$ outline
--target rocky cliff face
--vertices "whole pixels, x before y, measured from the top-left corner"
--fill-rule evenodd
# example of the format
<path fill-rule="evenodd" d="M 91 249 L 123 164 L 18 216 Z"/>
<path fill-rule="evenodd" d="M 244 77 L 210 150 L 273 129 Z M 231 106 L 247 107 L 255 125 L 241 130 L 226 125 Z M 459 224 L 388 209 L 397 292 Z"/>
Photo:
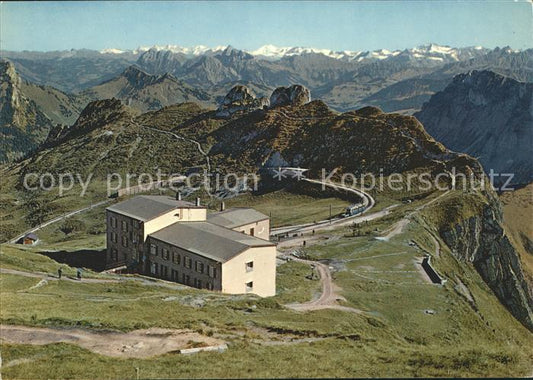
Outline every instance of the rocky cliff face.
<path fill-rule="evenodd" d="M 473 216 L 463 219 L 449 226 L 441 226 L 439 232 L 446 244 L 451 248 L 453 253 L 458 259 L 471 262 L 484 280 L 513 315 L 533 332 L 533 290 L 525 280 L 518 253 L 511 243 L 503 228 L 501 206 L 494 193 L 489 192 L 486 197 L 488 201 L 482 206 L 480 211 Z"/>
<path fill-rule="evenodd" d="M 286 105 L 296 105 L 298 106 L 303 105 L 311 101 L 311 97 L 309 89 L 301 85 L 293 85 L 289 87 L 279 87 L 275 89 L 270 98 L 270 103 L 271 107 L 281 106 Z"/>
<path fill-rule="evenodd" d="M 74 122 L 81 111 L 88 101 L 83 95 L 66 94 L 52 87 L 35 85 L 22 79 L 11 62 L 0 59 L 0 126 L 1 130 L 0 153 L 0 162 L 16 159 L 39 146 L 46 139 L 49 129 L 56 124 L 69 124 Z"/>
<path fill-rule="evenodd" d="M 237 85 L 232 88 L 222 101 L 216 113 L 218 117 L 228 117 L 238 112 L 247 112 L 259 109 L 269 105 L 269 102 L 267 98 L 256 98 L 255 94 L 247 87 L 242 85 Z"/>
<path fill-rule="evenodd" d="M 486 172 L 492 169 L 497 173 L 514 173 L 513 183 L 527 183 L 533 181 L 533 156 L 530 151 L 533 144 L 533 84 L 519 82 L 488 71 L 473 71 L 455 77 L 452 83 L 431 98 L 415 116 L 421 121 L 432 136 L 452 150 L 463 152 L 479 158 Z"/>
<path fill-rule="evenodd" d="M 9 61 L 0 61 L 0 158 L 0 162 L 10 161 L 19 158 L 36 147 L 41 142 L 45 139 L 52 122 L 44 113 L 40 111 L 35 103 L 23 94 L 21 89 L 22 85 L 22 81 L 16 72 L 14 67 Z"/>

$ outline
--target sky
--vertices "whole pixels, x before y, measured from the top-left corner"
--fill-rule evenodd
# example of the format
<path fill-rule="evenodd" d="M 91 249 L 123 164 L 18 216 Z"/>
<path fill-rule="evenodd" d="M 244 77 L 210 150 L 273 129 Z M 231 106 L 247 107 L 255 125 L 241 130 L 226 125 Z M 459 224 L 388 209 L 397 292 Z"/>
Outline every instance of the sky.
<path fill-rule="evenodd" d="M 374 50 L 383 48 L 391 50 L 408 48 L 432 42 L 456 47 L 481 46 L 489 48 L 508 46 L 514 49 L 533 48 L 533 9 L 531 0 L 469 1 L 299 1 L 261 2 L 241 1 L 167 2 L 163 1 L 30 2 L 0 2 L 0 49 L 5 50 L 27 50 L 44 51 L 86 48 L 99 50 L 106 48 L 132 49 L 142 46 L 173 44 L 183 46 L 205 45 L 209 47 L 231 45 L 240 49 L 253 50 L 263 45 L 316 47 L 336 50 Z"/>

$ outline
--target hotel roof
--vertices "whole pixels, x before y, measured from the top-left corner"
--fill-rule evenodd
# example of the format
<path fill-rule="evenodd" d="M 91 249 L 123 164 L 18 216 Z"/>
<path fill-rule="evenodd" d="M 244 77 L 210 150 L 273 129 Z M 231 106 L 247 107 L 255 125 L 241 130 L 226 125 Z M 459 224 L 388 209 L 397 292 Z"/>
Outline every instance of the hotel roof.
<path fill-rule="evenodd" d="M 143 195 L 141 196 L 137 196 L 122 202 L 107 207 L 107 210 L 131 217 L 143 221 L 148 221 L 168 212 L 174 209 L 187 208 L 205 208 L 205 206 L 196 206 L 191 202 L 175 200 L 173 197 L 167 196 L 159 196 Z"/>
<path fill-rule="evenodd" d="M 215 213 L 211 214 L 208 214 L 207 218 L 208 222 L 224 227 L 232 229 L 238 227 L 249 224 L 268 219 L 269 217 L 259 212 L 252 208 L 232 208 L 225 211 Z"/>
<path fill-rule="evenodd" d="M 276 246 L 272 242 L 251 236 L 238 232 L 207 222 L 178 222 L 150 234 L 150 237 L 181 248 L 188 251 L 214 260 L 220 262 L 225 262 L 236 256 L 251 247 L 259 247 Z"/>

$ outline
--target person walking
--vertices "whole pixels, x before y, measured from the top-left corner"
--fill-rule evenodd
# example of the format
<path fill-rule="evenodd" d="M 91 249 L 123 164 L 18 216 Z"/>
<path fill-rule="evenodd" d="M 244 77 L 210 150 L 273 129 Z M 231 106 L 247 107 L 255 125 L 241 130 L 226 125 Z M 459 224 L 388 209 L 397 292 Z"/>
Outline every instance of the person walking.
<path fill-rule="evenodd" d="M 60 266 L 58 269 L 58 278 L 61 279 L 62 275 L 62 269 Z"/>
<path fill-rule="evenodd" d="M 82 272 L 81 268 L 77 268 L 77 279 L 81 281 L 81 274 Z"/>

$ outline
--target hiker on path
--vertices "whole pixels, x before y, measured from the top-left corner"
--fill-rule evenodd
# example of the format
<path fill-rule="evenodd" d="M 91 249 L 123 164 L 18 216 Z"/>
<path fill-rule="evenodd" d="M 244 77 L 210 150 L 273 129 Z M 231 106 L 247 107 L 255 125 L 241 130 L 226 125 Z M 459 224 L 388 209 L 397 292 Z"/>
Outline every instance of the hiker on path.
<path fill-rule="evenodd" d="M 62 268 L 60 268 L 62 267 L 58 268 L 58 278 L 61 279 L 62 275 Z"/>
<path fill-rule="evenodd" d="M 81 280 L 81 276 L 82 270 L 81 268 L 77 268 L 77 279 L 80 280 Z"/>

